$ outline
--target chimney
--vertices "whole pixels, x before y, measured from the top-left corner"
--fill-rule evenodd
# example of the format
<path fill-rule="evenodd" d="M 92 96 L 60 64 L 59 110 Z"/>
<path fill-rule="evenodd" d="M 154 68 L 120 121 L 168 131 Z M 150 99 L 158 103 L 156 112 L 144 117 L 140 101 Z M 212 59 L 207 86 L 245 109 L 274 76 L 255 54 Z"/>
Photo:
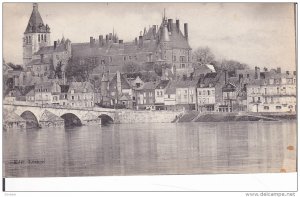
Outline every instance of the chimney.
<path fill-rule="evenodd" d="M 121 87 L 121 75 L 119 71 L 117 71 L 117 90 L 118 94 L 121 94 L 121 90 L 122 92 Z"/>
<path fill-rule="evenodd" d="M 187 40 L 188 38 L 188 23 L 184 23 L 184 35 Z"/>
<path fill-rule="evenodd" d="M 173 20 L 172 19 L 168 19 L 168 31 L 171 32 L 172 30 L 172 22 Z"/>
<path fill-rule="evenodd" d="M 156 33 L 157 29 L 156 31 L 156 25 L 153 25 L 153 34 L 155 38 Z"/>
<path fill-rule="evenodd" d="M 93 37 L 90 37 L 90 47 L 93 47 L 94 45 L 94 41 Z"/>
<path fill-rule="evenodd" d="M 279 73 L 281 73 L 281 68 L 279 67 L 277 67 L 277 73 L 281 74 Z"/>
<path fill-rule="evenodd" d="M 54 51 L 57 47 L 57 41 L 54 41 Z"/>
<path fill-rule="evenodd" d="M 176 22 L 176 29 L 178 33 L 180 30 L 180 26 L 179 19 L 177 19 Z"/>
<path fill-rule="evenodd" d="M 243 74 L 239 74 L 239 82 L 240 84 L 243 78 Z"/>
<path fill-rule="evenodd" d="M 139 36 L 139 47 L 142 48 L 143 46 L 143 36 Z"/>
<path fill-rule="evenodd" d="M 38 11 L 38 3 L 33 3 L 33 9 L 34 11 Z"/>
<path fill-rule="evenodd" d="M 135 45 L 137 45 L 138 44 L 137 37 L 135 37 Z"/>
<path fill-rule="evenodd" d="M 100 47 L 103 46 L 103 35 L 100 35 L 99 38 L 99 45 Z"/>
<path fill-rule="evenodd" d="M 261 80 L 260 79 L 260 68 L 259 67 L 255 67 L 255 79 Z"/>
<path fill-rule="evenodd" d="M 119 40 L 119 44 L 123 44 L 123 40 Z"/>
<path fill-rule="evenodd" d="M 288 71 L 286 71 L 286 74 L 289 75 L 291 73 Z"/>
<path fill-rule="evenodd" d="M 106 37 L 106 45 L 108 43 L 108 39 L 109 39 L 107 34 Z"/>

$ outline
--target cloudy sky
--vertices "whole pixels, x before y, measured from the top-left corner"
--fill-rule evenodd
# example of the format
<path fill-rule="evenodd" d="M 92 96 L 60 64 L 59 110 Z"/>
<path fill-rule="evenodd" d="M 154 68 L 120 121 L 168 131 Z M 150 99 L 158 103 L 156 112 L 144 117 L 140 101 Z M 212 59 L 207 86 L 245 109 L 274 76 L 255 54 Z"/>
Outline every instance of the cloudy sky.
<path fill-rule="evenodd" d="M 88 42 L 90 36 L 98 37 L 98 35 L 110 33 L 114 27 L 120 39 L 124 39 L 124 41 L 130 41 L 134 39 L 144 27 L 160 24 L 164 8 L 166 8 L 166 15 L 168 18 L 179 19 L 182 31 L 184 22 L 189 24 L 189 39 L 191 47 L 194 49 L 207 46 L 211 48 L 217 59 L 234 59 L 252 66 L 269 67 L 281 67 L 288 70 L 295 70 L 295 48 L 294 5 L 290 3 L 177 3 L 66 3 L 39 3 L 39 10 L 45 24 L 49 25 L 51 29 L 51 41 L 60 39 L 63 35 L 74 43 L 79 42 Z M 3 52 L 4 58 L 7 62 L 22 63 L 22 37 L 28 22 L 32 9 L 32 3 L 3 3 Z"/>

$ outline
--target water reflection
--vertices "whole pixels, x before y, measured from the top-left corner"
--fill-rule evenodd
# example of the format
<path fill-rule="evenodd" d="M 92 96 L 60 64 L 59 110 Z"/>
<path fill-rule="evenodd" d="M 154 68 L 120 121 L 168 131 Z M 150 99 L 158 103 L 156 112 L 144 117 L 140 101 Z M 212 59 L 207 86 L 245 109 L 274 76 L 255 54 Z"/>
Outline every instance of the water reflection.
<path fill-rule="evenodd" d="M 62 128 L 48 128 L 35 130 L 3 132 L 5 177 L 69 176 L 123 175 L 158 174 L 191 174 L 214 173 L 240 173 L 263 172 L 279 172 L 283 169 L 287 171 L 296 171 L 296 150 L 287 150 L 287 146 L 296 146 L 296 120 L 287 122 L 245 122 L 219 123 L 182 123 L 174 124 L 170 123 L 144 124 L 119 124 L 103 126 L 85 126 L 66 129 Z M 25 162 L 18 164 L 13 164 L 17 159 Z M 32 163 L 32 161 L 44 161 L 44 163 Z"/>

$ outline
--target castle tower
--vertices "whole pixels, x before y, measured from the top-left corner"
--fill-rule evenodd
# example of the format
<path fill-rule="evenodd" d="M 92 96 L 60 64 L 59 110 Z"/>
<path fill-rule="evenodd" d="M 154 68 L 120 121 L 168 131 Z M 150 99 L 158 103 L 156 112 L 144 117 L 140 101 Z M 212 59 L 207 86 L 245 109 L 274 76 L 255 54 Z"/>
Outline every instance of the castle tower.
<path fill-rule="evenodd" d="M 50 45 L 50 29 L 48 25 L 44 25 L 43 21 L 40 14 L 38 10 L 38 5 L 37 3 L 33 3 L 33 8 L 32 13 L 28 22 L 28 24 L 24 33 L 23 42 L 23 63 L 25 67 L 32 59 L 33 54 L 38 51 L 41 47 Z"/>

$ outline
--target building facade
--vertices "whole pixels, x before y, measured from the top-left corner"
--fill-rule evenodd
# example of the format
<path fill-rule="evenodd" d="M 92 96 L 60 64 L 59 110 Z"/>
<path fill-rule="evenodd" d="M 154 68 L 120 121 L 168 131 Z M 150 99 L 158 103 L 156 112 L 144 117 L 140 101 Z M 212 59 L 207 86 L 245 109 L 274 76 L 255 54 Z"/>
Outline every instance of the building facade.
<path fill-rule="evenodd" d="M 296 112 L 296 94 L 297 90 L 296 89 L 296 73 L 292 73 L 287 71 L 287 73 L 265 73 L 264 77 L 255 80 L 247 86 L 247 95 L 248 111 L 253 112 Z"/>

